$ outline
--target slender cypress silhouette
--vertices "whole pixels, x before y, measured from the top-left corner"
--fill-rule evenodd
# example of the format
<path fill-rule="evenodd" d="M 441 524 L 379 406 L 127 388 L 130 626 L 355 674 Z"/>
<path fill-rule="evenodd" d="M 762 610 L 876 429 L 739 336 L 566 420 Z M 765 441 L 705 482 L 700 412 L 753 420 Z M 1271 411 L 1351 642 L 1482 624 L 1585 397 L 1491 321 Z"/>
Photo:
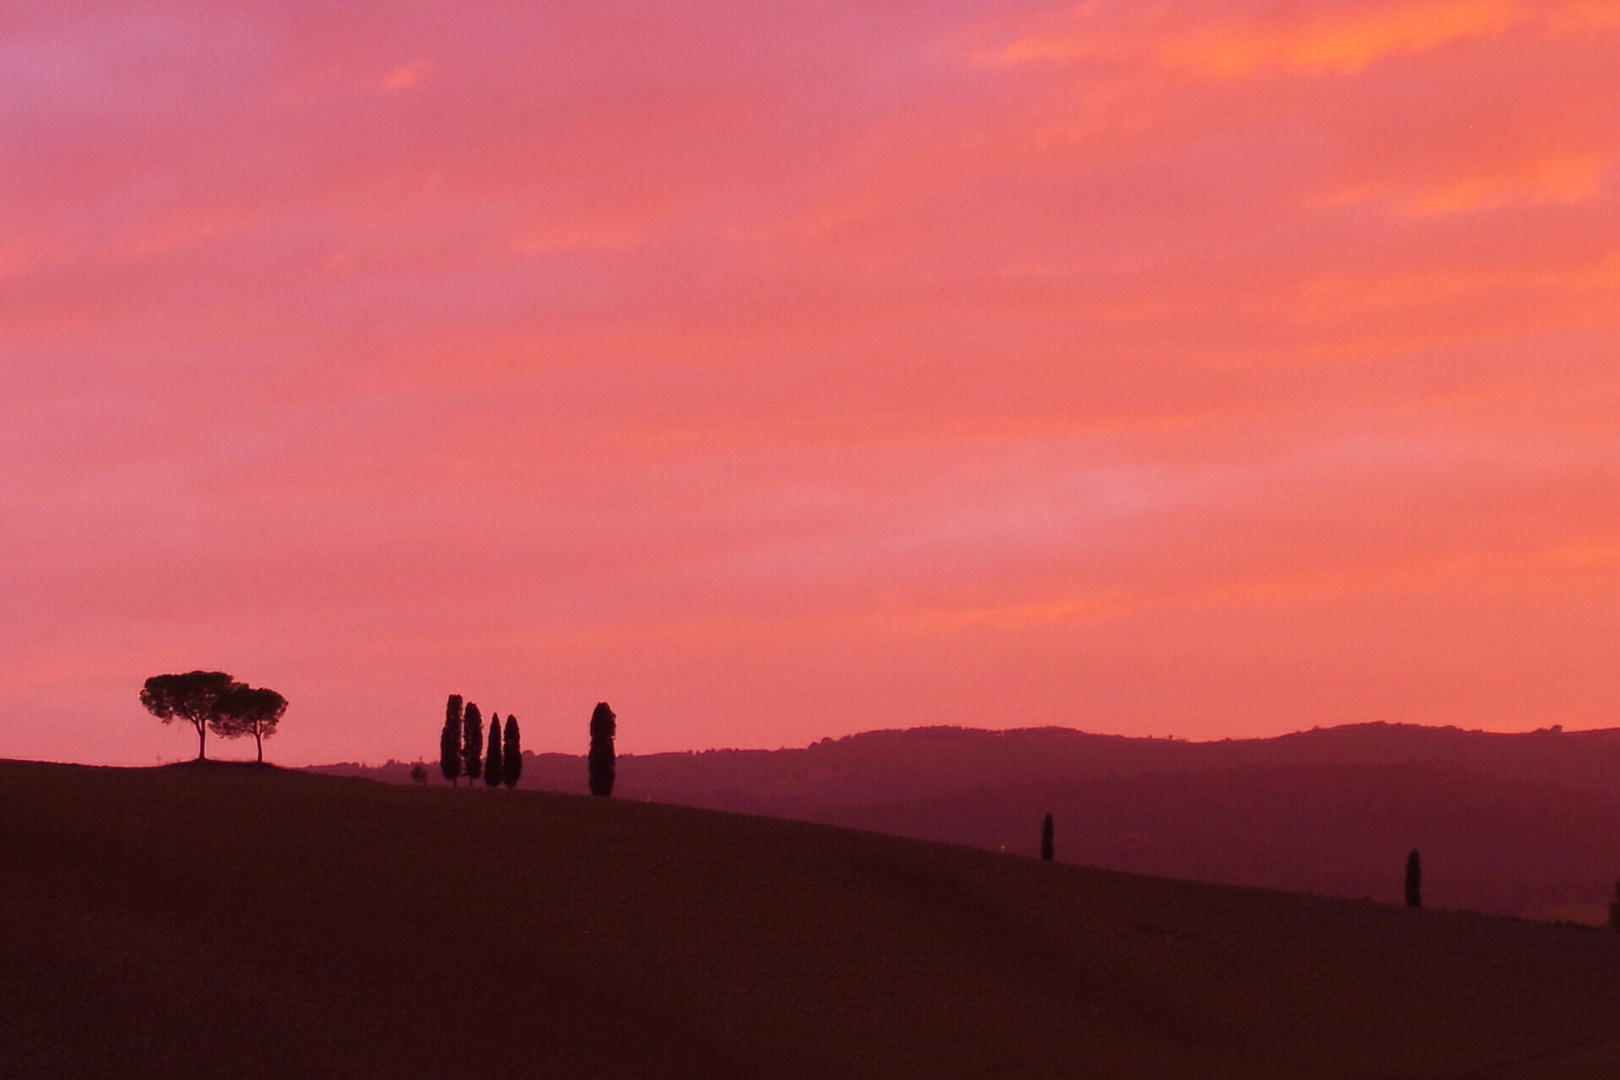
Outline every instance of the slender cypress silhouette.
<path fill-rule="evenodd" d="M 588 760 L 590 794 L 603 797 L 611 796 L 616 776 L 616 761 L 614 747 L 614 740 L 616 732 L 616 716 L 606 702 L 596 704 L 590 723 L 590 746 Z"/>
<path fill-rule="evenodd" d="M 482 764 L 483 738 L 482 715 L 477 705 L 469 702 L 466 706 L 464 714 L 462 751 L 463 769 L 470 783 L 476 782 L 482 775 Z"/>
<path fill-rule="evenodd" d="M 505 722 L 502 759 L 504 784 L 509 789 L 515 787 L 521 777 L 523 764 L 518 724 L 514 715 L 509 714 Z"/>
<path fill-rule="evenodd" d="M 1615 881 L 1614 899 L 1609 906 L 1609 924 L 1611 929 L 1620 932 L 1620 878 Z"/>
<path fill-rule="evenodd" d="M 441 734 L 440 759 L 440 767 L 442 775 L 455 786 L 462 771 L 460 749 L 463 701 L 459 694 L 451 694 L 447 701 L 445 722 Z"/>
<path fill-rule="evenodd" d="M 1043 821 L 1041 843 L 1041 859 L 1049 861 L 1053 860 L 1055 856 L 1054 849 L 1054 821 L 1051 813 L 1047 813 Z"/>
<path fill-rule="evenodd" d="M 1405 894 L 1406 906 L 1413 908 L 1422 908 L 1421 891 L 1421 885 L 1422 875 L 1420 859 L 1418 850 L 1412 850 L 1408 857 L 1405 876 Z"/>
<path fill-rule="evenodd" d="M 484 769 L 484 779 L 487 787 L 498 787 L 503 781 L 502 736 L 499 714 L 495 712 L 492 716 L 487 741 L 487 751 Z"/>

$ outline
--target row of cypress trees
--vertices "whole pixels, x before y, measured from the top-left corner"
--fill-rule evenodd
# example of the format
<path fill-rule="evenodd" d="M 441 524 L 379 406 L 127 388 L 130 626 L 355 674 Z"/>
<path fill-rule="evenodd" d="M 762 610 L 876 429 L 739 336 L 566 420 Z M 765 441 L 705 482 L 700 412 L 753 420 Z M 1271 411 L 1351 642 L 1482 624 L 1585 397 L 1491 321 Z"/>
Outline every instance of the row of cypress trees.
<path fill-rule="evenodd" d="M 445 723 L 441 732 L 440 769 L 445 779 L 456 785 L 459 777 L 465 775 L 472 786 L 481 776 L 488 787 L 504 785 L 508 788 L 515 787 L 521 777 L 523 764 L 519 729 L 515 715 L 508 715 L 503 727 L 498 713 L 492 715 L 486 741 L 481 712 L 475 703 L 464 703 L 461 695 L 451 694 L 447 702 Z"/>
<path fill-rule="evenodd" d="M 442 775 L 455 786 L 464 774 L 473 785 L 482 776 L 486 785 L 514 787 L 521 776 L 523 765 L 519 731 L 515 716 L 508 714 L 503 730 L 498 712 L 492 717 L 486 742 L 480 708 L 474 703 L 464 703 L 461 695 L 451 694 L 447 700 L 445 721 L 441 732 L 440 767 Z M 590 721 L 589 784 L 592 795 L 610 797 L 616 780 L 616 715 L 606 701 L 596 705 Z"/>

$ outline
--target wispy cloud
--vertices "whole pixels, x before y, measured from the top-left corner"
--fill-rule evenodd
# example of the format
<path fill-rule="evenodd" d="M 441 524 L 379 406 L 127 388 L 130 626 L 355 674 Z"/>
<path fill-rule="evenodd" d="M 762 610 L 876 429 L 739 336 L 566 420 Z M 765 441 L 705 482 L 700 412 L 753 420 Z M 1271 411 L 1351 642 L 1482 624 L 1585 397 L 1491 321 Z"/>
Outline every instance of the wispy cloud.
<path fill-rule="evenodd" d="M 1078 722 L 1085 701 L 1126 727 L 1222 734 L 1312 725 L 1365 708 L 1389 717 L 1619 716 L 1597 663 L 1615 652 L 1615 336 L 1620 333 L 1620 85 L 1612 76 L 1620 7 L 1590 0 L 1331 0 L 1309 5 L 990 4 L 486 3 L 474 9 L 428 0 L 414 5 L 167 5 L 161 18 L 58 5 L 5 21 L 0 46 L 0 260 L 0 594 L 6 713 L 77 717 L 41 743 L 34 723 L 1 724 L 0 754 L 151 760 L 130 687 L 162 664 L 221 665 L 285 691 L 313 722 L 288 725 L 283 752 L 305 758 L 416 754 L 406 721 L 453 688 L 547 718 L 623 699 L 627 745 L 780 743 L 878 723 L 949 722 Z"/>

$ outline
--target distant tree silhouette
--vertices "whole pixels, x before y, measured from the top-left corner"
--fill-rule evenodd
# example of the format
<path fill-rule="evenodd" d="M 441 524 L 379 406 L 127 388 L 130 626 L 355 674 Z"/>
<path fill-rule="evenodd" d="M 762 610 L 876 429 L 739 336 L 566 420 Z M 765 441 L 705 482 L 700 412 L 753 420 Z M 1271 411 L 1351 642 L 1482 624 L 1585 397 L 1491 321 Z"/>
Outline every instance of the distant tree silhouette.
<path fill-rule="evenodd" d="M 451 694 L 447 700 L 446 719 L 441 733 L 440 762 L 441 773 L 454 787 L 462 771 L 460 745 L 462 734 L 462 722 L 463 700 L 459 694 Z"/>
<path fill-rule="evenodd" d="M 423 763 L 419 761 L 413 765 L 410 774 L 412 781 L 419 785 L 426 786 L 428 779 L 428 773 Z"/>
<path fill-rule="evenodd" d="M 1406 866 L 1405 881 L 1405 896 L 1406 906 L 1413 908 L 1422 908 L 1421 891 L 1422 869 L 1418 850 L 1412 850 L 1409 855 Z"/>
<path fill-rule="evenodd" d="M 1049 861 L 1054 860 L 1054 823 L 1052 813 L 1047 813 L 1043 821 L 1041 843 L 1041 859 Z"/>
<path fill-rule="evenodd" d="M 1615 881 L 1614 899 L 1609 906 L 1609 924 L 1611 929 L 1620 932 L 1620 878 Z"/>
<path fill-rule="evenodd" d="M 487 753 L 484 768 L 484 779 L 487 787 L 495 788 L 501 784 L 504 776 L 502 757 L 502 734 L 499 713 L 494 713 L 492 717 L 487 740 Z"/>
<path fill-rule="evenodd" d="M 197 760 L 205 760 L 205 733 L 222 715 L 223 702 L 234 686 L 239 686 L 230 675 L 222 672 L 193 671 L 188 673 L 159 675 L 147 679 L 140 694 L 141 703 L 150 712 L 166 724 L 177 718 L 191 724 L 197 732 L 199 742 Z"/>
<path fill-rule="evenodd" d="M 481 712 L 475 703 L 468 703 L 464 710 L 462 752 L 463 770 L 470 783 L 475 783 L 482 774 L 483 729 Z"/>
<path fill-rule="evenodd" d="M 616 761 L 614 747 L 614 740 L 616 732 L 616 716 L 607 703 L 603 702 L 596 705 L 590 723 L 590 746 L 588 760 L 590 791 L 594 796 L 611 797 L 616 775 Z"/>
<path fill-rule="evenodd" d="M 521 777 L 523 765 L 519 728 L 515 716 L 509 714 L 505 721 L 502 759 L 503 771 L 502 780 L 508 789 L 515 787 Z"/>
<path fill-rule="evenodd" d="M 234 681 L 220 700 L 219 714 L 209 724 L 221 737 L 234 738 L 252 735 L 256 742 L 256 761 L 263 763 L 263 739 L 273 735 L 288 705 L 286 699 L 276 691 L 265 688 L 255 688 Z"/>

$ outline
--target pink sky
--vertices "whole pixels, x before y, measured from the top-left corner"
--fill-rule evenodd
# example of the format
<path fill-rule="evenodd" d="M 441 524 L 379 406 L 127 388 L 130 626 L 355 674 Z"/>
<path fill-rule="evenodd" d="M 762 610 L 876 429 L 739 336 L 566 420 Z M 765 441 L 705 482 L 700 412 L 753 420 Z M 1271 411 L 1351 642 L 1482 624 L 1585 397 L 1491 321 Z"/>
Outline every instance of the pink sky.
<path fill-rule="evenodd" d="M 591 705 L 607 699 L 621 715 L 620 751 L 797 744 L 863 729 L 937 723 L 1223 738 L 1377 719 L 1505 730 L 1620 723 L 1620 0 L 1331 0 L 1314 3 L 777 2 L 22 2 L 0 18 L 0 756 L 133 764 L 189 756 L 195 740 L 146 716 L 136 698 L 145 676 L 206 667 L 282 691 L 293 703 L 268 756 L 283 763 L 432 757 L 447 692 L 520 718 L 528 748 L 583 751 Z"/>

